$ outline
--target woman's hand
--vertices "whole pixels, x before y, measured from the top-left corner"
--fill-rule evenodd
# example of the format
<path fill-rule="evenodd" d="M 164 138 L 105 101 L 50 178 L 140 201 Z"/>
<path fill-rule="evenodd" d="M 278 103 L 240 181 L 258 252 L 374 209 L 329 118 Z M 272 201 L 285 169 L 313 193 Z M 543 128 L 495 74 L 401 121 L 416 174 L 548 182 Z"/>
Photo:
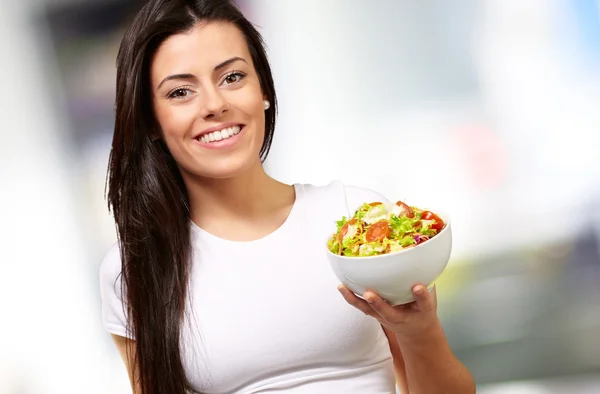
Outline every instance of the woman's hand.
<path fill-rule="evenodd" d="M 363 296 L 368 302 L 359 298 L 342 284 L 338 288 L 348 303 L 364 313 L 377 319 L 382 326 L 395 333 L 396 340 L 399 347 L 409 392 L 421 393 L 472 394 L 476 392 L 474 380 L 467 368 L 455 357 L 446 339 L 436 312 L 437 304 L 435 286 L 430 293 L 424 285 L 415 285 L 412 290 L 416 301 L 411 303 L 392 307 L 372 291 L 366 291 Z"/>
<path fill-rule="evenodd" d="M 368 290 L 363 294 L 364 300 L 358 297 L 344 285 L 340 284 L 338 289 L 348 303 L 364 313 L 375 318 L 386 328 L 403 337 L 408 337 L 425 333 L 439 322 L 436 311 L 437 303 L 435 287 L 429 292 L 425 286 L 419 284 L 414 286 L 412 291 L 416 301 L 407 304 L 395 306 L 391 306 L 374 292 Z"/>

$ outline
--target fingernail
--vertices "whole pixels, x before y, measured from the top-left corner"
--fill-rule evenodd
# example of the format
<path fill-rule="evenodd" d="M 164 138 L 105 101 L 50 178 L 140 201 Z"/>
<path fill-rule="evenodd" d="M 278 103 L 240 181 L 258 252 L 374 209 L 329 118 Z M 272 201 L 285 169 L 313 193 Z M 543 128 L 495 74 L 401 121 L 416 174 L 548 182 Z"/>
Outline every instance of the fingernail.
<path fill-rule="evenodd" d="M 343 285 L 339 285 L 338 284 L 337 289 L 339 292 L 343 292 L 344 291 L 344 287 Z"/>
<path fill-rule="evenodd" d="M 366 296 L 365 299 L 369 304 L 372 304 L 374 302 L 374 298 L 371 296 Z"/>
<path fill-rule="evenodd" d="M 416 295 L 420 295 L 419 296 L 424 294 L 424 287 L 422 286 L 417 286 L 414 291 Z"/>

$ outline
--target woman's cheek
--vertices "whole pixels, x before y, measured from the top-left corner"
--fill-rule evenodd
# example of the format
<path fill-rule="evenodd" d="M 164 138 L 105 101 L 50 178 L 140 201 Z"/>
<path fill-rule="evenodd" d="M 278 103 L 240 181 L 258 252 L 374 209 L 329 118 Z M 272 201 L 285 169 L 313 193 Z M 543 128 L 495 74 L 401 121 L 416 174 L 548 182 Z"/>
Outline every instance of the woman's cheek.
<path fill-rule="evenodd" d="M 196 113 L 190 109 L 192 108 L 177 108 L 179 109 L 174 109 L 161 118 L 161 125 L 165 136 L 169 136 L 172 138 L 183 138 L 193 126 Z"/>

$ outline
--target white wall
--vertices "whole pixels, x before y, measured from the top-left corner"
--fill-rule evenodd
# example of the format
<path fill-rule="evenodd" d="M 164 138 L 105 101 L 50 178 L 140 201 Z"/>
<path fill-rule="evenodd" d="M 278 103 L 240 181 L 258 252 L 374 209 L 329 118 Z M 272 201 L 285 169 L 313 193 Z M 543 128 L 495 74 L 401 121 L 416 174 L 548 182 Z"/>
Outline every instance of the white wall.
<path fill-rule="evenodd" d="M 37 3 L 22 1 L 3 2 L 0 13 L 0 72 L 2 91 L 0 95 L 0 118 L 2 122 L 0 152 L 0 299 L 0 393 L 63 394 L 125 392 L 122 364 L 115 363 L 116 351 L 107 345 L 109 338 L 101 329 L 96 289 L 90 285 L 93 265 L 88 259 L 76 221 L 72 179 L 68 151 L 60 133 L 65 123 L 50 104 L 60 104 L 60 92 L 51 72 L 54 66 L 47 55 L 49 43 L 34 29 L 30 19 Z"/>
<path fill-rule="evenodd" d="M 580 221 L 569 221 L 567 231 L 555 218 L 579 212 L 598 189 L 600 140 L 600 87 L 598 75 L 580 69 L 575 59 L 556 42 L 557 21 L 569 20 L 562 12 L 561 1 L 483 0 L 472 44 L 479 90 L 426 102 L 409 99 L 418 96 L 413 80 L 423 81 L 429 74 L 419 69 L 428 58 L 410 59 L 407 54 L 419 54 L 419 37 L 406 36 L 407 26 L 393 21 L 403 12 L 402 1 L 382 0 L 376 9 L 361 0 L 255 0 L 254 18 L 262 27 L 271 55 L 281 106 L 276 139 L 266 168 L 277 178 L 290 182 L 325 183 L 335 178 L 379 190 L 392 199 L 405 199 L 416 205 L 440 207 L 454 215 L 455 259 L 573 236 Z M 81 209 L 74 161 L 62 131 L 69 125 L 59 109 L 62 98 L 44 28 L 30 23 L 43 1 L 4 1 L 0 7 L 0 116 L 2 120 L 0 160 L 0 393 L 124 393 L 129 391 L 124 367 L 101 324 L 96 283 L 98 262 L 90 257 L 77 215 L 99 208 L 98 218 L 106 218 L 102 200 L 86 201 L 92 208 Z M 95 151 L 89 153 L 87 165 L 99 167 L 87 171 L 101 196 L 107 143 Z M 105 231 L 99 224 L 98 244 L 107 244 L 108 224 Z M 481 181 L 481 174 L 498 178 L 489 184 Z M 398 97 L 387 87 L 396 84 Z"/>
<path fill-rule="evenodd" d="M 457 38 L 421 37 L 419 23 L 408 27 L 407 12 L 420 10 L 412 3 L 381 1 L 376 7 L 358 0 L 304 1 L 300 2 L 259 0 L 256 15 L 270 46 L 281 107 L 279 123 L 267 168 L 272 175 L 289 182 L 325 183 L 335 178 L 379 190 L 391 199 L 407 199 L 414 205 L 442 208 L 452 214 L 455 237 L 453 255 L 457 262 L 481 255 L 568 239 L 589 223 L 574 221 L 567 231 L 555 224 L 556 214 L 582 215 L 600 184 L 600 167 L 596 163 L 600 145 L 600 73 L 583 72 L 566 25 L 573 22 L 561 1 L 490 0 L 479 2 L 471 35 Z M 453 96 L 435 96 L 426 102 L 411 81 L 419 81 L 421 89 L 434 89 L 423 80 L 435 80 L 445 67 L 422 69 L 429 57 L 438 62 L 435 53 L 455 44 L 457 40 L 471 40 L 468 53 L 456 52 L 454 56 L 471 56 L 478 89 Z M 458 15 L 436 16 L 446 23 Z M 465 7 L 466 1 L 459 1 L 452 8 Z M 433 51 L 428 46 L 430 42 L 438 42 Z M 458 68 L 456 78 L 463 78 Z"/>

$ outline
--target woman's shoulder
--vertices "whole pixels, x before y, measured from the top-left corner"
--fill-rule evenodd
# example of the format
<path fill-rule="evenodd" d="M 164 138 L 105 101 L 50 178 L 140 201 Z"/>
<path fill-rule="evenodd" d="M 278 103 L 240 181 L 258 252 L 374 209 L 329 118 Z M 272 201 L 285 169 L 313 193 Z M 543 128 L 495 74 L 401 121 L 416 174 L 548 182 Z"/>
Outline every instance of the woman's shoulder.
<path fill-rule="evenodd" d="M 100 272 L 101 292 L 110 291 L 116 292 L 120 287 L 119 281 L 122 268 L 119 244 L 118 243 L 114 243 L 103 257 L 100 266 Z"/>
<path fill-rule="evenodd" d="M 119 244 L 115 243 L 108 251 L 102 261 L 100 267 L 100 292 L 102 304 L 102 320 L 106 330 L 111 333 L 119 336 L 133 338 L 127 328 L 126 308 L 124 302 L 124 293 L 121 284 L 121 261 Z"/>
<path fill-rule="evenodd" d="M 121 267 L 121 260 L 119 244 L 118 242 L 115 242 L 108 250 L 105 254 L 101 262 L 100 269 L 101 273 L 104 273 L 120 271 Z"/>

